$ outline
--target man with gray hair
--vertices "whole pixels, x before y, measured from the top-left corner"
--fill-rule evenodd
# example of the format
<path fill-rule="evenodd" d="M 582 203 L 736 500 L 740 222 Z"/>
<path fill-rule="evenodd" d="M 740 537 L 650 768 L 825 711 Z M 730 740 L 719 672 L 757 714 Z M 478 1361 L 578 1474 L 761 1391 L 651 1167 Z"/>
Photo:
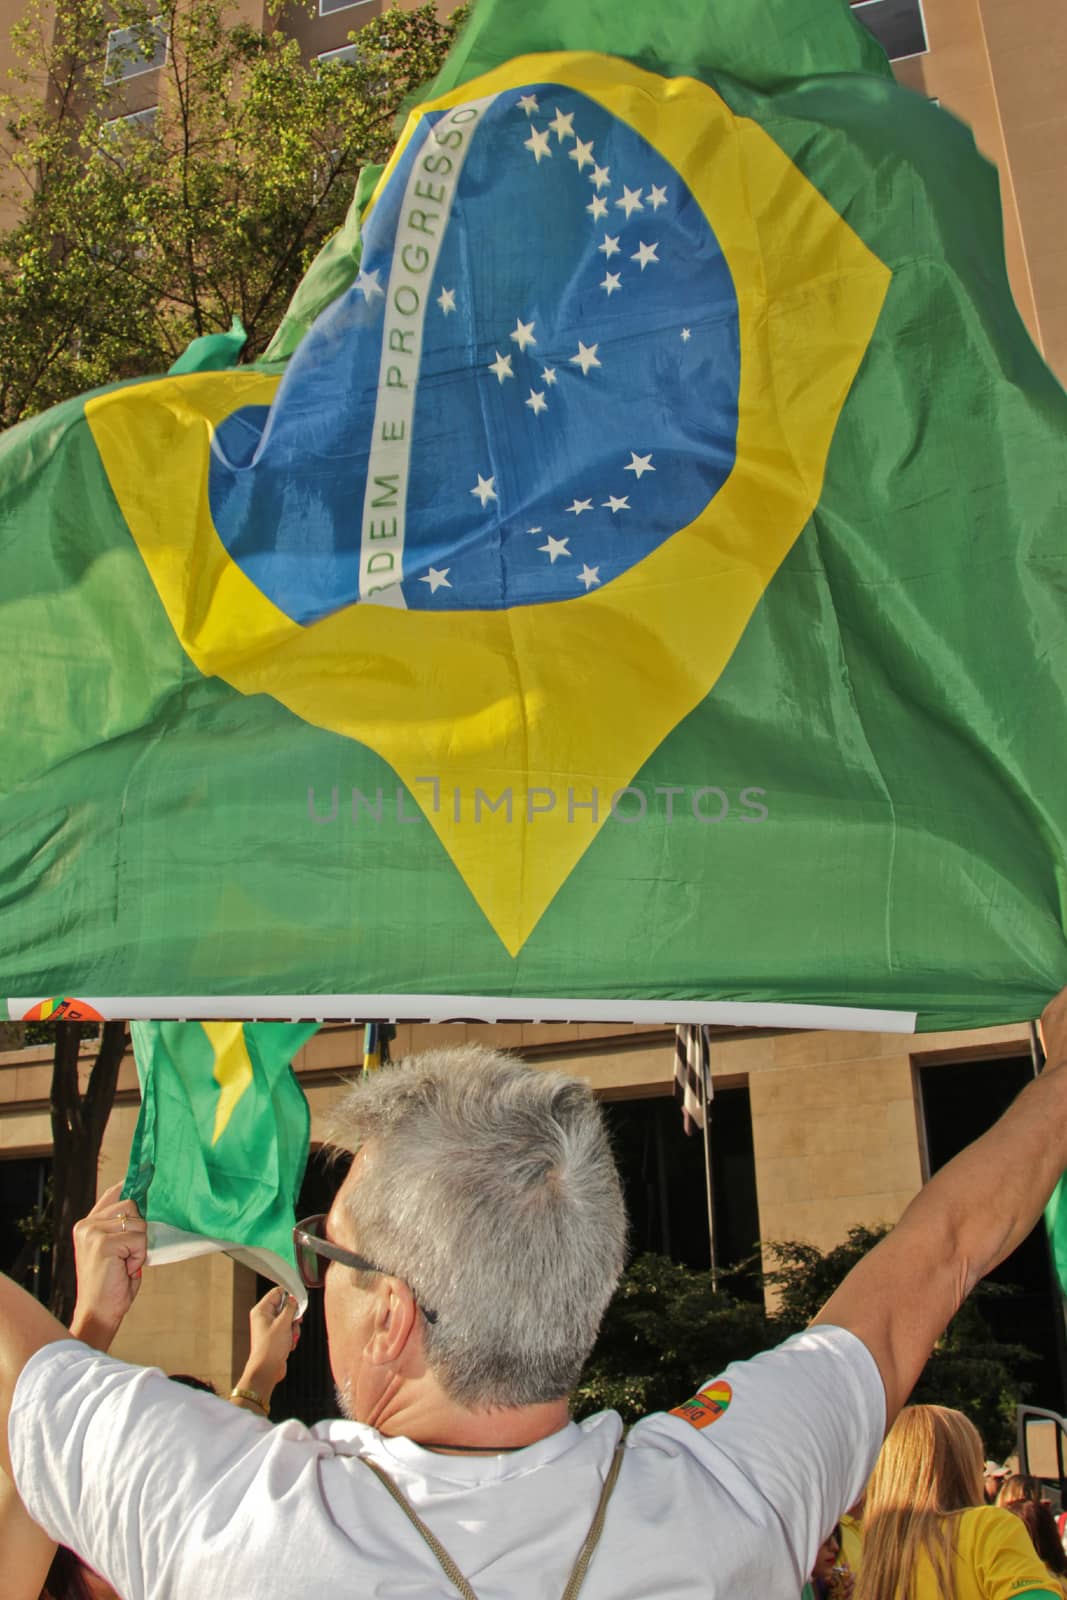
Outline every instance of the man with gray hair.
<path fill-rule="evenodd" d="M 895 1230 L 860 1263 L 805 1333 L 712 1379 L 670 1414 L 646 1417 L 625 1436 L 614 1412 L 572 1423 L 566 1403 L 623 1265 L 625 1224 L 619 1181 L 598 1109 L 587 1087 L 484 1049 L 430 1052 L 356 1085 L 335 1112 L 332 1139 L 356 1155 L 328 1214 L 297 1226 L 298 1259 L 307 1284 L 323 1288 L 331 1364 L 345 1421 L 279 1426 L 88 1350 L 17 1287 L 0 1278 L 0 1421 L 10 1413 L 10 1469 L 31 1515 L 103 1573 L 124 1598 L 370 1596 L 527 1600 L 624 1600 L 701 1595 L 795 1600 L 821 1541 L 863 1488 L 887 1425 L 906 1398 L 938 1335 L 976 1281 L 1026 1237 L 1067 1160 L 1067 990 L 1044 1014 L 1049 1066 L 989 1132 L 937 1175 L 914 1200 Z M 132 1281 L 144 1260 L 144 1233 L 130 1209 L 115 1270 Z M 999 1194 L 995 1217 L 980 1199 L 993 1182 Z M 291 1311 L 279 1318 L 279 1338 L 288 1341 Z"/>

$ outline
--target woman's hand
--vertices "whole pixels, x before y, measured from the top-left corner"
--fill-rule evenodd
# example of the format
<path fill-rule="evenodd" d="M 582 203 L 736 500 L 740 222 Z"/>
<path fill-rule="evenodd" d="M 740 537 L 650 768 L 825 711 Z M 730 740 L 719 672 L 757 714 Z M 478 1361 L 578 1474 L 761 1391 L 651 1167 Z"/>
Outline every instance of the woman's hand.
<path fill-rule="evenodd" d="M 252 1309 L 249 1316 L 250 1328 L 250 1346 L 249 1357 L 236 1388 L 248 1390 L 257 1395 L 266 1409 L 275 1386 L 285 1377 L 288 1360 L 299 1339 L 299 1325 L 294 1323 L 297 1301 L 281 1287 L 271 1289 Z"/>
<path fill-rule="evenodd" d="M 105 1352 L 140 1290 L 141 1272 L 147 1255 L 147 1225 L 132 1199 L 119 1200 L 122 1184 L 116 1184 L 104 1192 L 88 1215 L 76 1224 L 73 1231 L 77 1280 L 77 1301 L 71 1324 L 72 1335 Z"/>

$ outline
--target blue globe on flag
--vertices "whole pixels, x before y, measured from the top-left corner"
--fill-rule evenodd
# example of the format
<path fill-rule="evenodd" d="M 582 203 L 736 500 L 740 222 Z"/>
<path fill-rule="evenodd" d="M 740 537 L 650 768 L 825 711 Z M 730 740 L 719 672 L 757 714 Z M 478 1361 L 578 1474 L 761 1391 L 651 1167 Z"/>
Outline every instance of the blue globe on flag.
<path fill-rule="evenodd" d="M 729 267 L 707 217 L 674 167 L 626 122 L 575 89 L 540 82 L 421 118 L 366 218 L 360 277 L 315 323 L 295 355 L 272 406 L 247 406 L 223 420 L 213 440 L 208 489 L 213 522 L 231 558 L 286 616 L 304 625 L 361 601 L 423 611 L 487 611 L 573 599 L 609 584 L 699 515 L 732 472 L 737 440 L 740 340 L 737 300 Z"/>

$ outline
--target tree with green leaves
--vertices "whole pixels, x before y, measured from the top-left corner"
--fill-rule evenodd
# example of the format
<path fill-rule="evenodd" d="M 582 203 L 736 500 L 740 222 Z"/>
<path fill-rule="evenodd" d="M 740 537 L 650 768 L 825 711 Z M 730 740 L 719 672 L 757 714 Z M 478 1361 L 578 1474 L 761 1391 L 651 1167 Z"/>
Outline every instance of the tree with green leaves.
<path fill-rule="evenodd" d="M 31 0 L 13 35 L 20 63 L 13 88 L 0 99 L 0 171 L 6 172 L 5 196 L 21 208 L 18 222 L 0 237 L 0 428 L 103 383 L 165 371 L 194 338 L 229 330 L 236 317 L 246 333 L 245 359 L 261 356 L 310 260 L 343 223 L 360 169 L 385 160 L 394 143 L 398 114 L 407 98 L 439 68 L 466 8 L 441 21 L 430 3 L 408 13 L 390 9 L 360 29 L 354 63 L 304 62 L 297 43 L 285 35 L 281 8 L 266 31 L 233 20 L 219 0 Z M 136 112 L 121 70 L 123 56 L 160 62 L 158 106 Z"/>
<path fill-rule="evenodd" d="M 54 1164 L 43 1207 L 19 1225 L 27 1242 L 25 1265 L 40 1248 L 51 1255 L 50 1311 L 61 1321 L 69 1324 L 76 1298 L 73 1227 L 96 1203 L 98 1167 L 101 1146 L 114 1101 L 120 1065 L 130 1041 L 126 1022 L 109 1020 L 100 1026 L 67 1021 L 25 1025 L 21 1041 L 8 1036 L 5 1042 L 12 1049 L 20 1043 L 49 1043 L 54 1050 L 50 1102 Z M 95 1051 L 83 1054 L 82 1044 L 95 1041 Z M 13 1276 L 21 1276 L 17 1262 Z"/>
<path fill-rule="evenodd" d="M 1036 1358 L 1026 1347 L 996 1339 L 982 1313 L 982 1303 L 1014 1292 L 1004 1285 L 983 1281 L 976 1287 L 938 1341 L 911 1395 L 911 1403 L 939 1404 L 963 1411 L 977 1427 L 989 1452 L 1001 1456 L 1014 1447 L 1016 1407 L 1032 1390 L 1026 1374 Z M 764 1277 L 777 1296 L 775 1323 L 782 1337 L 804 1328 L 856 1263 L 890 1230 L 853 1226 L 841 1244 L 824 1253 L 810 1245 L 792 1241 L 771 1244 L 768 1249 L 775 1265 Z"/>
<path fill-rule="evenodd" d="M 804 1329 L 854 1265 L 889 1230 L 854 1226 L 841 1244 L 827 1251 L 800 1241 L 774 1242 L 764 1248 L 773 1265 L 763 1275 L 775 1298 L 770 1312 L 734 1293 L 728 1273 L 715 1294 L 708 1275 L 651 1253 L 637 1257 L 628 1268 L 604 1318 L 600 1334 L 575 1394 L 575 1414 L 581 1417 L 611 1406 L 630 1424 L 651 1410 L 675 1407 L 734 1360 L 744 1360 Z M 981 1299 L 1012 1292 L 1002 1286 L 983 1282 L 963 1306 L 937 1344 L 911 1396 L 912 1403 L 937 1403 L 964 1411 L 977 1426 L 990 1453 L 1001 1456 L 1013 1447 L 1016 1405 L 1030 1393 L 1027 1372 L 1035 1357 L 1025 1347 L 996 1340 L 981 1313 Z M 739 1283 L 749 1263 L 743 1263 L 733 1277 Z"/>
<path fill-rule="evenodd" d="M 627 1424 L 652 1411 L 673 1408 L 694 1393 L 699 1384 L 735 1360 L 746 1359 L 778 1341 L 762 1304 L 744 1300 L 731 1293 L 729 1273 L 720 1275 L 720 1288 L 713 1292 L 709 1272 L 692 1269 L 653 1253 L 641 1254 L 629 1265 L 609 1306 L 598 1337 L 573 1397 L 574 1415 L 580 1418 L 609 1407 L 618 1411 Z"/>

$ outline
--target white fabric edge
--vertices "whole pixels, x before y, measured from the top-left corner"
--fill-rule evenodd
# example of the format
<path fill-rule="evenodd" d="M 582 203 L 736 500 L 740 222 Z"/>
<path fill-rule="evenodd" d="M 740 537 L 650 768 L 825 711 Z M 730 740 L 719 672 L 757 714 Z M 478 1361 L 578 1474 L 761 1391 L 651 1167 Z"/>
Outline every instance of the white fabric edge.
<path fill-rule="evenodd" d="M 773 1002 L 766 1003 L 695 1000 L 650 1000 L 402 994 L 394 995 L 216 996 L 84 997 L 83 1002 L 105 1019 L 142 1020 L 301 1020 L 361 1022 L 367 1020 L 498 1023 L 503 1022 L 632 1023 L 654 1025 L 705 1024 L 799 1030 L 862 1031 L 908 1034 L 916 1032 L 917 1012 Z M 42 1001 L 38 998 L 8 998 L 8 1012 L 11 1020 L 22 1020 L 29 1009 Z"/>
<path fill-rule="evenodd" d="M 308 1291 L 294 1268 L 274 1251 L 217 1238 L 194 1234 L 170 1224 L 150 1219 L 148 1223 L 148 1248 L 146 1266 L 163 1266 L 217 1252 L 224 1253 L 262 1276 L 267 1277 L 294 1296 L 298 1304 L 298 1316 L 304 1315 L 308 1301 Z"/>

